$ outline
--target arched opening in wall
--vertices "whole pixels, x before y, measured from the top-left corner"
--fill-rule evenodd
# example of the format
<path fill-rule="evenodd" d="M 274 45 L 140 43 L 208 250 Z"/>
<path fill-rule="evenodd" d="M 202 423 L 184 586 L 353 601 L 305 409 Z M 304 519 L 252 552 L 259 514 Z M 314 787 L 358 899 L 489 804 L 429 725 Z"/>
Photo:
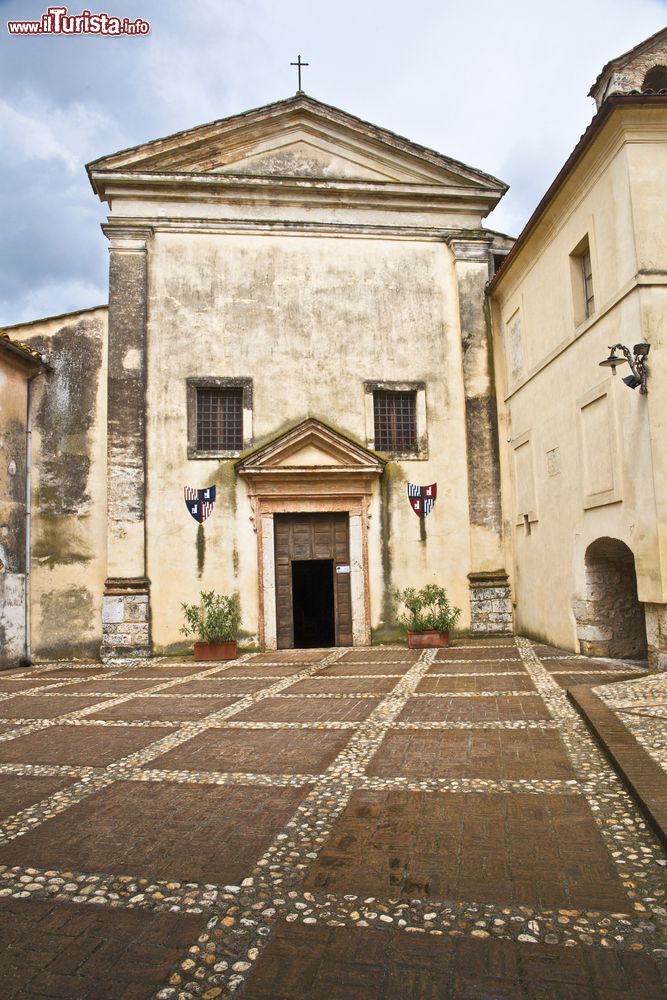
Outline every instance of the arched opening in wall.
<path fill-rule="evenodd" d="M 584 655 L 626 658 L 644 658 L 647 653 L 644 606 L 638 599 L 634 556 L 630 548 L 618 539 L 604 537 L 598 539 L 588 546 L 585 557 L 586 598 L 575 602 L 575 614 L 581 651 Z"/>
<path fill-rule="evenodd" d="M 642 87 L 642 92 L 651 91 L 656 93 L 667 89 L 667 66 L 659 65 L 651 68 L 646 75 Z"/>

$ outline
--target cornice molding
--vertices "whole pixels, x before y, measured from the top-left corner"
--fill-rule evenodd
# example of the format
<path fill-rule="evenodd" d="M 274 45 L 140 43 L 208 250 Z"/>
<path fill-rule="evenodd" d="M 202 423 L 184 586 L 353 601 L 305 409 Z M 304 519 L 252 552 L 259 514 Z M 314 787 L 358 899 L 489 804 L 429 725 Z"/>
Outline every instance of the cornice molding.
<path fill-rule="evenodd" d="M 488 264 L 489 252 L 493 244 L 493 236 L 469 236 L 453 235 L 445 238 L 456 261 L 461 261 Z"/>
<path fill-rule="evenodd" d="M 154 232 L 153 227 L 147 226 L 142 222 L 136 225 L 126 223 L 120 224 L 111 221 L 101 225 L 102 230 L 109 242 L 109 251 L 138 252 L 146 252 L 148 244 Z"/>

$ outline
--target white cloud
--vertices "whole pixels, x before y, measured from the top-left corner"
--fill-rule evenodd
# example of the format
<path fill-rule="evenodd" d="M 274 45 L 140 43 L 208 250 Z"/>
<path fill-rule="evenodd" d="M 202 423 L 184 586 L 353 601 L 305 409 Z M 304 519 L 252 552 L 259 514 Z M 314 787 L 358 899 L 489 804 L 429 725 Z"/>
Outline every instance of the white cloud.
<path fill-rule="evenodd" d="M 124 39 L 0 37 L 0 131 L 3 149 L 1 196 L 7 191 L 0 265 L 11 278 L 11 292 L 6 281 L 0 322 L 26 318 L 26 308 L 50 313 L 99 300 L 105 266 L 104 240 L 94 224 L 99 208 L 83 174 L 84 162 L 115 150 L 286 97 L 296 90 L 296 74 L 289 64 L 299 54 L 310 64 L 304 73 L 304 88 L 316 97 L 502 178 L 512 186 L 488 224 L 516 235 L 594 114 L 587 90 L 604 63 L 665 25 L 667 0 L 561 0 L 557 5 L 531 0 L 480 0 L 468 5 L 443 0 L 341 0 L 189 0 L 114 0 L 113 13 L 150 20 L 150 36 Z M 2 4 L 4 18 L 38 17 L 45 6 L 41 0 L 11 0 Z M 56 276 L 72 266 L 63 286 Z"/>
<path fill-rule="evenodd" d="M 45 282 L 34 285 L 9 297 L 0 297 L 0 315 L 11 316 L 11 325 L 26 322 L 37 319 L 106 304 L 108 296 L 108 291 L 105 285 L 78 280 L 75 278 L 69 281 Z"/>
<path fill-rule="evenodd" d="M 109 118 L 99 108 L 77 101 L 59 106 L 48 100 L 33 87 L 27 90 L 13 103 L 6 99 L 0 99 L 0 128 L 6 153 L 14 160 L 54 160 L 59 162 L 70 172 L 80 171 L 84 159 L 95 146 L 106 137 L 117 132 Z"/>

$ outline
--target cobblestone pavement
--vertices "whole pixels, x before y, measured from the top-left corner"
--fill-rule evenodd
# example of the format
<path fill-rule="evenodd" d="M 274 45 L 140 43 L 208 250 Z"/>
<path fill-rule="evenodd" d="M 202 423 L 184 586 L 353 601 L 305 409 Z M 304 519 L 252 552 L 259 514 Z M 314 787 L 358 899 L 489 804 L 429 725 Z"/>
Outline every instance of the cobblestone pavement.
<path fill-rule="evenodd" d="M 462 641 L 448 650 L 413 652 L 400 648 L 310 650 L 248 656 L 227 665 L 160 661 L 74 667 L 53 665 L 2 674 L 0 681 L 0 934 L 2 1000 L 60 997 L 69 1000 L 211 1000 L 235 995 L 244 1000 L 622 1000 L 666 998 L 667 927 L 666 858 L 565 695 L 571 683 L 605 684 L 640 673 L 607 661 L 590 660 L 521 639 Z"/>
<path fill-rule="evenodd" d="M 595 687 L 594 691 L 616 714 L 658 765 L 667 772 L 667 675 L 657 674 L 622 684 L 608 683 L 601 687 Z"/>

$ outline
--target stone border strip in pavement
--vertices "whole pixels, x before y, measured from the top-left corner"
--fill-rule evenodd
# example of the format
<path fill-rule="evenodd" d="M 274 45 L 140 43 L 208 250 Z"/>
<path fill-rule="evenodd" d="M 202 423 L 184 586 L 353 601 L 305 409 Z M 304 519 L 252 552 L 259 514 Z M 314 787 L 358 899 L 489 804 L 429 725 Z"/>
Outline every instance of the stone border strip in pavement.
<path fill-rule="evenodd" d="M 646 816 L 650 826 L 663 847 L 667 850 L 667 775 L 640 744 L 618 717 L 588 686 L 580 685 L 567 689 L 567 695 L 583 717 L 597 742 L 605 752 L 619 777 Z"/>

